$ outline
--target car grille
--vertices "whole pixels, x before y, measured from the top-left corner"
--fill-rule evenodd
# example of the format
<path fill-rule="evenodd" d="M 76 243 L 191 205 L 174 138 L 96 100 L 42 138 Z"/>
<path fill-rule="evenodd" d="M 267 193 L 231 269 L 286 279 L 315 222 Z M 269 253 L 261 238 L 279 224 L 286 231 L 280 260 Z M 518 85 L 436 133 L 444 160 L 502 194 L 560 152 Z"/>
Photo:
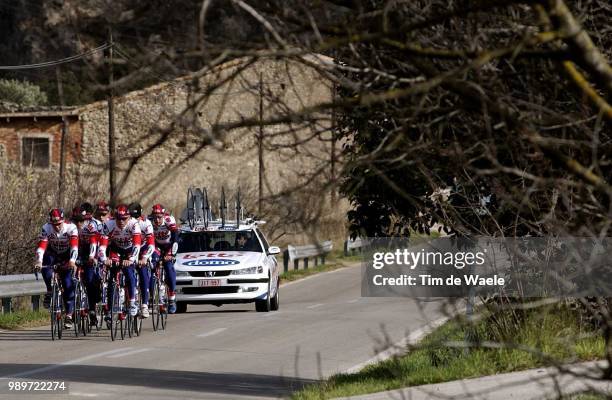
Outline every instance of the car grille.
<path fill-rule="evenodd" d="M 219 271 L 189 271 L 189 274 L 193 277 L 219 277 L 226 276 L 230 275 L 231 271 L 232 270 L 221 270 Z M 213 274 L 211 275 L 207 275 L 211 273 Z"/>
<path fill-rule="evenodd" d="M 177 280 L 176 282 L 176 286 L 191 286 L 193 285 L 193 281 L 181 281 Z"/>
<path fill-rule="evenodd" d="M 191 287 L 183 288 L 182 291 L 183 294 L 193 295 L 204 294 L 222 294 L 237 293 L 240 286 L 218 286 L 216 287 Z"/>

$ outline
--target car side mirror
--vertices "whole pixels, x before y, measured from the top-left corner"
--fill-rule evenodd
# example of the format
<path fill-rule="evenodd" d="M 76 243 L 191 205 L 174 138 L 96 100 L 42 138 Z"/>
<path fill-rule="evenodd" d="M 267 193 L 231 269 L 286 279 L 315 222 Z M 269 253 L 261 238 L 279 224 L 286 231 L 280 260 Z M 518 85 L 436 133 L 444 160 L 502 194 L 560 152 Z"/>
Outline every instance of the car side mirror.
<path fill-rule="evenodd" d="M 268 248 L 268 253 L 269 255 L 273 255 L 280 254 L 281 253 L 281 249 L 279 247 L 275 246 L 272 246 Z"/>
<path fill-rule="evenodd" d="M 178 243 L 174 242 L 176 243 L 173 243 L 171 250 L 172 255 L 175 256 L 176 256 L 178 249 Z"/>

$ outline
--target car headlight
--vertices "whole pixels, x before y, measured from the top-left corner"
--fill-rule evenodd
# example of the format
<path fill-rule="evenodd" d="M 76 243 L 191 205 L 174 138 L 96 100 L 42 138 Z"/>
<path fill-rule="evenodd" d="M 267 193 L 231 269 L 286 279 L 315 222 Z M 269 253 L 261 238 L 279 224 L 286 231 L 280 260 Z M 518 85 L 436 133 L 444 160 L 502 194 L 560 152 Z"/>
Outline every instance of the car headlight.
<path fill-rule="evenodd" d="M 231 274 L 232 275 L 250 274 L 254 274 L 263 273 L 263 267 L 261 266 L 253 266 L 255 267 L 251 267 L 232 271 Z"/>
<path fill-rule="evenodd" d="M 179 277 L 189 277 L 191 276 L 188 272 L 182 271 L 176 271 L 176 276 Z"/>

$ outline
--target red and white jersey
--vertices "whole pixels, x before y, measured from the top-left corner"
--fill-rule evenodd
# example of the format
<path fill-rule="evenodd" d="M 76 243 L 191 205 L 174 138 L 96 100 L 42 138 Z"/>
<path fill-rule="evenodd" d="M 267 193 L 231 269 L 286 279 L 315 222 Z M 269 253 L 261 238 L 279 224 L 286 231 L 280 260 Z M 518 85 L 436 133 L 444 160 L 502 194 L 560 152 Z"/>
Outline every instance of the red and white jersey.
<path fill-rule="evenodd" d="M 145 252 L 141 252 L 140 257 L 145 260 L 149 259 L 153 253 L 155 249 L 155 241 L 153 225 L 149 219 L 140 216 L 137 220 L 141 230 L 141 234 L 143 239 L 143 247 L 146 246 Z"/>
<path fill-rule="evenodd" d="M 76 261 L 78 256 L 78 245 L 79 235 L 77 227 L 72 223 L 65 221 L 62 225 L 62 227 L 59 232 L 55 230 L 54 226 L 49 223 L 45 224 L 42 228 L 36 253 L 37 253 L 37 261 L 42 262 L 45 251 L 48 249 L 57 254 L 65 254 L 70 252 L 70 261 Z"/>
<path fill-rule="evenodd" d="M 137 259 L 141 244 L 141 232 L 140 225 L 136 219 L 130 217 L 122 230 L 118 227 L 115 219 L 111 219 L 105 222 L 102 226 L 102 232 L 100 238 L 100 243 L 98 255 L 99 259 L 103 262 L 106 258 L 106 248 L 110 245 L 118 247 L 119 249 L 132 251 L 130 261 L 135 262 Z"/>
<path fill-rule="evenodd" d="M 95 256 L 101 232 L 102 227 L 101 222 L 97 220 L 92 218 L 93 219 L 85 220 L 82 226 L 79 230 L 79 248 L 81 252 L 81 257 L 84 250 L 91 258 Z"/>
<path fill-rule="evenodd" d="M 166 214 L 163 219 L 163 221 L 158 227 L 153 224 L 153 228 L 155 237 L 155 242 L 158 247 L 163 247 L 165 248 L 173 244 L 173 235 L 176 241 L 176 233 L 178 230 L 175 219 L 172 215 Z"/>

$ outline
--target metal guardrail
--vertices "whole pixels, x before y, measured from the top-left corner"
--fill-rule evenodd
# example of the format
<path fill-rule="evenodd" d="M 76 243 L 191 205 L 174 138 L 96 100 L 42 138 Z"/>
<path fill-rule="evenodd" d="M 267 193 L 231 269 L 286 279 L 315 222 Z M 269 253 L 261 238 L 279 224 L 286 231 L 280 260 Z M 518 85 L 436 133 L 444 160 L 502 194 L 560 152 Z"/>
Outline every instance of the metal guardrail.
<path fill-rule="evenodd" d="M 300 246 L 288 245 L 287 249 L 284 251 L 283 256 L 284 271 L 287 272 L 291 261 L 293 261 L 294 268 L 296 271 L 299 267 L 299 260 L 303 260 L 304 269 L 308 269 L 308 264 L 309 258 L 314 258 L 314 265 L 318 266 L 320 258 L 321 264 L 324 264 L 326 255 L 333 249 L 333 242 L 330 240 L 319 243 Z"/>
<path fill-rule="evenodd" d="M 46 292 L 46 288 L 42 276 L 39 275 L 39 279 L 37 281 L 34 274 L 19 274 L 15 275 L 6 275 L 0 276 L 0 297 L 2 300 L 2 312 L 5 313 L 12 312 L 12 297 L 32 296 L 32 310 L 38 310 L 40 302 L 40 296 Z"/>
<path fill-rule="evenodd" d="M 357 251 L 361 251 L 365 244 L 365 242 L 359 237 L 358 237 L 354 239 L 348 238 L 344 243 L 344 256 L 348 256 L 355 253 Z"/>

